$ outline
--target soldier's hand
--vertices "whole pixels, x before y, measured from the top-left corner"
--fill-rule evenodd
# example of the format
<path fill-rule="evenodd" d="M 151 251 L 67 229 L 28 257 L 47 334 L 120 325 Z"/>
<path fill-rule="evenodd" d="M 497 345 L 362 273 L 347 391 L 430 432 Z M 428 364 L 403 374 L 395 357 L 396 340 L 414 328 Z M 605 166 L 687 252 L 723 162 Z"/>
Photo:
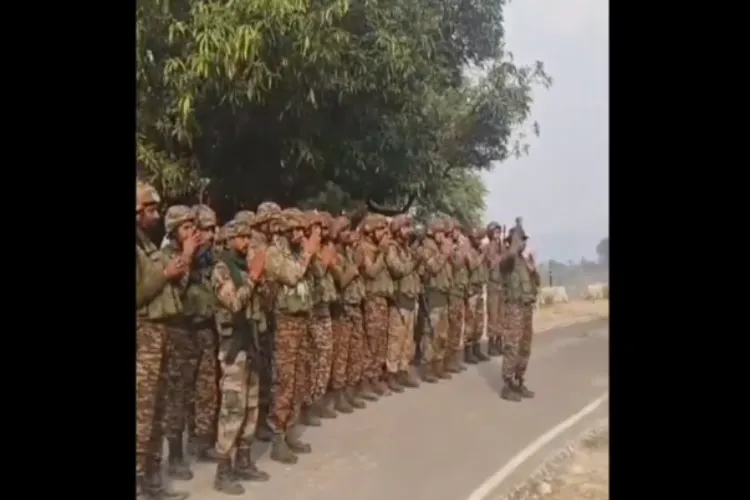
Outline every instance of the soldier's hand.
<path fill-rule="evenodd" d="M 441 249 L 443 253 L 448 254 L 452 253 L 454 248 L 453 241 L 448 238 L 446 238 L 443 242 L 442 247 Z"/>
<path fill-rule="evenodd" d="M 182 277 L 187 270 L 187 267 L 183 259 L 177 258 L 167 264 L 164 270 L 164 275 L 168 280 L 172 280 L 177 278 Z"/>
<path fill-rule="evenodd" d="M 329 244 L 322 248 L 320 255 L 321 261 L 326 268 L 333 264 L 336 258 L 337 254 L 336 250 L 333 244 Z"/>
<path fill-rule="evenodd" d="M 385 249 L 390 241 L 391 239 L 390 233 L 386 231 L 387 232 L 384 232 L 382 237 L 379 242 L 379 245 L 381 249 Z"/>
<path fill-rule="evenodd" d="M 182 243 L 183 255 L 189 258 L 193 256 L 200 245 L 200 233 L 196 231 L 192 234 Z"/>
<path fill-rule="evenodd" d="M 250 279 L 254 282 L 259 282 L 265 270 L 266 250 L 265 248 L 261 248 L 254 252 L 248 264 L 248 272 Z"/>
<path fill-rule="evenodd" d="M 309 237 L 304 240 L 303 246 L 304 250 L 309 253 L 317 253 L 320 249 L 320 232 L 318 227 L 317 231 L 314 229 Z"/>

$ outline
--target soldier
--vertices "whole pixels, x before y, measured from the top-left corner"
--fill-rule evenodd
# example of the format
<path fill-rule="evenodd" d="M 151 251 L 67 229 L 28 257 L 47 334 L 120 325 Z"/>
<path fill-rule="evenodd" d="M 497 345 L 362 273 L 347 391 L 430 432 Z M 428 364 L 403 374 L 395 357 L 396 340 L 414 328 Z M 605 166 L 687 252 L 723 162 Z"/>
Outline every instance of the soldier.
<path fill-rule="evenodd" d="M 504 311 L 505 311 L 504 302 L 503 278 L 499 268 L 499 263 L 505 253 L 504 238 L 504 229 L 496 222 L 491 222 L 486 229 L 489 242 L 485 252 L 485 264 L 488 269 L 487 300 L 487 331 L 488 355 L 493 357 L 500 356 L 503 350 L 502 341 L 502 334 L 505 322 Z"/>
<path fill-rule="evenodd" d="M 351 222 L 346 216 L 336 218 L 332 225 L 332 239 L 336 242 L 338 254 L 330 270 L 340 291 L 340 301 L 338 307 L 332 308 L 333 330 L 333 361 L 331 383 L 336 410 L 343 413 L 351 413 L 354 408 L 363 409 L 367 404 L 360 398 L 377 399 L 376 395 L 360 390 L 363 370 L 364 343 L 365 339 L 362 310 L 365 293 L 364 283 L 355 260 L 354 248 L 358 242 L 359 232 L 351 230 Z"/>
<path fill-rule="evenodd" d="M 202 243 L 191 270 L 189 287 L 186 294 L 185 307 L 194 311 L 191 316 L 198 344 L 198 358 L 197 371 L 194 377 L 195 383 L 188 395 L 189 407 L 192 411 L 192 420 L 189 424 L 191 446 L 199 461 L 215 461 L 219 459 L 214 450 L 219 398 L 218 386 L 219 370 L 217 361 L 218 349 L 218 341 L 215 326 L 215 312 L 216 300 L 211 288 L 210 275 L 214 265 L 214 250 L 217 220 L 215 212 L 206 205 L 198 205 L 192 208 L 196 213 Z"/>
<path fill-rule="evenodd" d="M 257 420 L 258 386 L 257 355 L 253 327 L 248 320 L 247 312 L 251 297 L 262 277 L 265 254 L 259 252 L 248 267 L 246 254 L 251 234 L 250 226 L 244 222 L 232 221 L 225 226 L 228 249 L 218 256 L 210 278 L 211 285 L 217 300 L 216 320 L 219 337 L 218 359 L 221 372 L 219 387 L 221 393 L 218 420 L 216 451 L 219 457 L 213 487 L 218 491 L 232 495 L 241 495 L 246 491 L 237 480 L 265 481 L 269 478 L 268 474 L 257 469 L 251 457 L 251 445 Z M 236 450 L 236 458 L 233 466 L 232 457 Z"/>
<path fill-rule="evenodd" d="M 524 385 L 524 377 L 530 356 L 533 333 L 533 305 L 535 304 L 540 283 L 540 277 L 535 265 L 533 257 L 528 258 L 523 255 L 528 237 L 520 227 L 514 227 L 509 232 L 510 247 L 500 262 L 500 266 L 504 285 L 507 320 L 503 343 L 504 355 L 502 370 L 504 385 L 500 395 L 504 399 L 517 402 L 524 398 L 532 398 L 535 394 Z"/>
<path fill-rule="evenodd" d="M 170 491 L 162 481 L 160 460 L 163 443 L 164 390 L 165 386 L 164 369 L 167 358 L 166 346 L 169 334 L 168 322 L 180 318 L 183 309 L 177 291 L 173 284 L 184 277 L 188 268 L 186 259 L 181 256 L 170 261 L 156 247 L 145 233 L 159 223 L 159 208 L 160 198 L 153 186 L 137 181 L 136 186 L 136 359 L 136 497 L 140 499 L 184 500 L 189 494 Z M 191 255 L 189 245 L 185 250 L 185 256 Z"/>
<path fill-rule="evenodd" d="M 214 243 L 214 252 L 219 253 L 225 249 L 225 241 L 226 239 L 224 235 L 224 227 L 219 227 L 216 232 Z"/>
<path fill-rule="evenodd" d="M 421 271 L 426 309 L 426 315 L 425 320 L 429 334 L 422 337 L 422 352 L 423 380 L 432 383 L 436 382 L 439 378 L 450 380 L 451 376 L 444 368 L 449 325 L 448 320 L 448 295 L 452 286 L 452 266 L 449 261 L 453 251 L 453 243 L 447 235 L 449 225 L 442 220 L 435 218 L 428 223 L 427 237 L 423 241 L 418 250 L 421 255 Z"/>
<path fill-rule="evenodd" d="M 271 458 L 282 463 L 293 464 L 298 462 L 297 453 L 311 453 L 311 446 L 301 441 L 293 430 L 305 396 L 306 367 L 304 357 L 300 355 L 300 347 L 304 338 L 308 336 L 309 319 L 312 308 L 311 286 L 306 277 L 310 261 L 320 248 L 320 227 L 313 228 L 309 237 L 305 237 L 307 221 L 302 212 L 295 209 L 288 209 L 280 212 L 278 221 L 269 225 L 274 237 L 273 243 L 269 246 L 266 257 L 266 278 L 278 287 L 275 303 L 274 315 L 276 326 L 274 352 L 275 377 L 269 423 L 274 434 Z"/>
<path fill-rule="evenodd" d="M 192 480 L 193 474 L 185 458 L 183 435 L 191 411 L 189 407 L 189 395 L 194 382 L 193 377 L 197 369 L 199 353 L 195 332 L 189 328 L 189 317 L 196 311 L 186 310 L 186 306 L 192 307 L 192 303 L 187 305 L 185 293 L 188 288 L 190 273 L 186 272 L 181 278 L 178 289 L 183 307 L 181 319 L 170 324 L 167 347 L 169 354 L 166 366 L 167 386 L 165 417 L 165 429 L 169 453 L 168 473 L 173 479 Z M 200 246 L 199 235 L 196 230 L 196 214 L 190 207 L 183 205 L 176 205 L 168 208 L 165 217 L 165 230 L 167 243 L 162 250 L 168 259 L 178 258 L 184 254 L 184 259 L 189 269 L 194 267 L 195 247 Z M 190 246 L 190 253 L 186 253 L 183 249 Z"/>
<path fill-rule="evenodd" d="M 465 314 L 465 304 L 469 282 L 468 257 L 468 244 L 461 228 L 457 221 L 449 219 L 448 235 L 453 243 L 453 252 L 451 258 L 452 272 L 452 284 L 448 297 L 448 313 L 449 327 L 445 369 L 450 372 L 457 373 L 467 369 L 463 362 L 462 350 L 463 344 L 463 333 Z"/>
<path fill-rule="evenodd" d="M 464 354 L 466 363 L 474 364 L 489 360 L 489 357 L 482 352 L 480 342 L 483 334 L 484 322 L 484 288 L 487 282 L 487 269 L 481 247 L 485 234 L 485 229 L 474 229 L 470 234 L 469 239 L 470 245 L 468 251 L 469 282 L 467 299 L 465 307 L 466 320 L 465 325 L 465 341 Z"/>
<path fill-rule="evenodd" d="M 330 231 L 331 215 L 324 212 L 310 211 L 305 215 L 309 218 L 311 227 L 318 226 L 321 236 L 321 250 L 312 260 L 310 267 L 312 282 L 313 306 L 311 319 L 310 338 L 312 345 L 304 352 L 308 357 L 308 366 L 310 367 L 309 388 L 305 402 L 304 421 L 306 425 L 319 426 L 320 422 L 319 418 L 334 418 L 338 415 L 332 408 L 333 399 L 326 395 L 331 376 L 333 349 L 331 306 L 337 299 L 337 292 L 333 277 L 329 271 L 337 255 L 334 243 L 330 240 Z"/>
<path fill-rule="evenodd" d="M 419 384 L 410 367 L 415 354 L 414 336 L 417 300 L 421 287 L 418 274 L 416 270 L 419 260 L 409 247 L 411 240 L 411 217 L 407 214 L 400 214 L 391 219 L 390 229 L 394 239 L 388 241 L 385 257 L 386 265 L 394 283 L 394 297 L 389 306 L 388 347 L 386 367 L 388 372 L 387 385 L 393 391 L 402 393 L 405 387 L 417 387 Z"/>
<path fill-rule="evenodd" d="M 366 289 L 364 308 L 365 331 L 367 340 L 367 366 L 363 384 L 366 391 L 370 389 L 380 396 L 389 394 L 388 388 L 381 380 L 387 355 L 388 329 L 388 300 L 392 298 L 393 292 L 393 282 L 385 265 L 385 252 L 389 239 L 387 218 L 378 214 L 368 214 L 361 223 L 362 240 L 358 248 L 358 260 Z"/>

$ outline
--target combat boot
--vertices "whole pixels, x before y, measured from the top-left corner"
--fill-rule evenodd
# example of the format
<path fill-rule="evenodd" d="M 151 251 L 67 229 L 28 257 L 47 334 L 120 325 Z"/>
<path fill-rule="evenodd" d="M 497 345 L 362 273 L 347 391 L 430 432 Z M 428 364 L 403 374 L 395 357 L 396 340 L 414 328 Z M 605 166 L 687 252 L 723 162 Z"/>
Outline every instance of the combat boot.
<path fill-rule="evenodd" d="M 489 360 L 490 358 L 482 352 L 481 348 L 481 344 L 478 342 L 474 344 L 473 344 L 472 348 L 474 356 L 477 360 L 479 362 L 485 362 Z"/>
<path fill-rule="evenodd" d="M 223 458 L 218 462 L 213 486 L 216 491 L 226 494 L 236 496 L 241 495 L 245 493 L 245 489 L 237 480 L 233 474 L 231 458 Z"/>
<path fill-rule="evenodd" d="M 499 337 L 496 341 L 496 347 L 498 354 L 498 356 L 503 356 L 504 352 L 504 349 L 502 337 Z"/>
<path fill-rule="evenodd" d="M 359 387 L 359 395 L 364 399 L 370 401 L 376 401 L 379 399 L 377 395 L 372 388 L 369 382 L 365 380 L 362 380 Z"/>
<path fill-rule="evenodd" d="M 445 360 L 433 361 L 433 369 L 435 374 L 437 378 L 447 380 L 452 378 L 452 374 L 445 370 Z"/>
<path fill-rule="evenodd" d="M 200 462 L 211 462 L 216 463 L 222 458 L 216 451 L 214 445 L 214 440 L 212 436 L 196 436 L 191 439 L 192 443 L 192 449 L 197 461 Z"/>
<path fill-rule="evenodd" d="M 310 427 L 318 427 L 322 425 L 322 423 L 320 419 L 316 413 L 314 405 L 310 405 L 302 408 L 301 412 L 301 416 L 300 420 L 303 425 Z"/>
<path fill-rule="evenodd" d="M 397 373 L 388 373 L 387 378 L 387 387 L 392 391 L 398 393 L 403 393 L 404 389 L 399 383 L 397 379 Z"/>
<path fill-rule="evenodd" d="M 522 398 L 534 398 L 535 394 L 534 392 L 526 387 L 523 379 L 519 379 L 519 383 L 516 386 L 516 390 Z"/>
<path fill-rule="evenodd" d="M 323 396 L 317 401 L 315 405 L 317 408 L 317 413 L 321 418 L 328 419 L 332 419 L 337 417 L 338 415 L 334 409 L 332 408 L 333 404 L 333 396 L 329 393 Z"/>
<path fill-rule="evenodd" d="M 274 434 L 272 440 L 272 449 L 270 454 L 270 458 L 275 461 L 285 464 L 295 464 L 298 462 L 298 458 L 289 447 L 283 435 L 281 434 Z"/>
<path fill-rule="evenodd" d="M 464 359 L 466 363 L 471 364 L 477 364 L 479 360 L 476 357 L 473 349 L 474 345 L 466 345 L 464 348 Z"/>
<path fill-rule="evenodd" d="M 506 381 L 501 391 L 501 398 L 513 402 L 520 402 L 522 399 L 520 395 L 516 391 L 515 386 L 512 382 Z"/>
<path fill-rule="evenodd" d="M 351 405 L 348 398 L 347 398 L 344 390 L 337 390 L 332 393 L 332 397 L 334 401 L 334 409 L 338 412 L 346 414 L 353 413 L 354 409 Z"/>
<path fill-rule="evenodd" d="M 256 427 L 255 434 L 255 438 L 260 441 L 266 442 L 270 442 L 273 437 L 273 432 L 265 421 L 263 421 Z"/>
<path fill-rule="evenodd" d="M 434 367 L 434 363 L 430 364 L 424 364 L 422 368 L 422 380 L 427 383 L 434 383 L 438 382 L 438 378 L 435 373 Z"/>
<path fill-rule="evenodd" d="M 146 491 L 152 500 L 184 500 L 189 497 L 189 493 L 187 492 L 172 490 L 170 486 L 164 482 L 161 468 L 161 464 L 154 464 L 154 466 L 148 474 L 146 485 Z"/>
<path fill-rule="evenodd" d="M 169 453 L 167 474 L 172 478 L 183 480 L 190 480 L 193 478 L 193 474 L 187 461 L 185 460 L 182 439 L 168 439 L 168 447 Z"/>
<path fill-rule="evenodd" d="M 489 339 L 487 343 L 488 345 L 488 355 L 491 357 L 495 357 L 500 356 L 500 353 L 498 349 L 497 340 L 495 339 Z"/>
<path fill-rule="evenodd" d="M 353 387 L 347 387 L 343 392 L 351 406 L 356 409 L 362 409 L 366 407 L 366 403 L 364 401 L 359 395 L 357 389 Z"/>
<path fill-rule="evenodd" d="M 233 473 L 237 479 L 244 481 L 249 481 L 264 482 L 269 480 L 270 476 L 265 472 L 258 469 L 251 456 L 251 447 L 249 442 L 243 440 L 239 444 L 236 455 Z"/>
<path fill-rule="evenodd" d="M 312 449 L 311 445 L 300 440 L 295 433 L 289 432 L 286 435 L 286 442 L 289 448 L 293 453 L 300 454 L 306 454 L 311 453 Z"/>
<path fill-rule="evenodd" d="M 416 377 L 411 369 L 408 369 L 403 371 L 399 372 L 399 382 L 402 386 L 410 388 L 415 388 L 420 385 Z"/>
<path fill-rule="evenodd" d="M 450 373 L 458 373 L 461 371 L 458 365 L 457 357 L 455 352 L 449 352 L 446 356 L 443 367 L 444 371 Z"/>
<path fill-rule="evenodd" d="M 391 395 L 386 385 L 380 380 L 376 378 L 376 379 L 371 380 L 371 386 L 374 392 L 379 396 L 384 396 Z"/>
<path fill-rule="evenodd" d="M 455 363 L 460 372 L 466 371 L 468 368 L 464 363 L 463 355 L 461 349 L 459 349 L 455 351 L 454 355 Z"/>

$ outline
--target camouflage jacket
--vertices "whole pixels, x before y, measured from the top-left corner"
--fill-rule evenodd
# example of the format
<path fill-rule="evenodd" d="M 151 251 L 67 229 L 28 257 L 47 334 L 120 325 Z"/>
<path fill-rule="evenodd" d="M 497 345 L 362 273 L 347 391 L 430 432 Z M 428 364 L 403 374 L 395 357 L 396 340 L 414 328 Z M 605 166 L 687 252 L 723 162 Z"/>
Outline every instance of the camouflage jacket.
<path fill-rule="evenodd" d="M 330 270 L 340 291 L 341 300 L 344 304 L 355 305 L 359 305 L 364 300 L 366 292 L 364 281 L 359 271 L 355 258 L 355 250 L 350 247 L 338 246 L 338 259 Z"/>
<path fill-rule="evenodd" d="M 178 293 L 173 286 L 169 283 L 164 275 L 164 270 L 168 262 L 167 258 L 149 239 L 143 232 L 137 229 L 136 234 L 136 300 L 137 316 L 148 320 L 165 320 L 182 315 L 182 305 Z"/>
<path fill-rule="evenodd" d="M 468 254 L 465 245 L 457 244 L 454 249 L 451 258 L 451 262 L 453 270 L 452 279 L 452 284 L 450 294 L 457 297 L 463 297 L 468 293 L 469 281 Z"/>
<path fill-rule="evenodd" d="M 469 294 L 475 294 L 482 293 L 483 286 L 487 283 L 488 275 L 488 271 L 485 260 L 484 253 L 475 247 L 471 247 L 467 261 L 468 261 L 469 277 Z"/>
<path fill-rule="evenodd" d="M 452 277 L 453 271 L 451 263 L 449 261 L 449 256 L 441 251 L 434 239 L 430 238 L 425 238 L 419 248 L 422 263 L 420 269 L 425 292 L 432 291 L 436 291 L 444 293 L 449 293 L 452 286 Z"/>
<path fill-rule="evenodd" d="M 312 292 L 312 284 L 309 278 L 308 270 L 311 256 L 293 252 L 287 240 L 278 236 L 268 248 L 266 256 L 266 264 L 265 271 L 267 279 L 278 286 L 275 302 L 275 310 L 288 313 L 309 313 L 313 307 Z"/>
<path fill-rule="evenodd" d="M 237 286 L 232 279 L 231 273 L 227 265 L 222 260 L 216 260 L 210 276 L 210 283 L 217 300 L 216 322 L 219 335 L 225 337 L 231 335 L 233 330 L 235 316 L 246 310 L 255 289 L 255 285 L 246 274 L 242 274 L 245 281 L 241 286 Z"/>
<path fill-rule="evenodd" d="M 356 250 L 360 253 L 359 260 L 362 263 L 360 269 L 364 280 L 367 296 L 393 297 L 394 285 L 386 266 L 384 253 L 380 251 L 379 247 L 369 241 L 362 241 Z"/>
<path fill-rule="evenodd" d="M 385 252 L 385 260 L 387 268 L 393 280 L 395 293 L 406 298 L 411 299 L 417 298 L 421 291 L 421 285 L 417 269 L 417 260 L 410 249 L 394 241 L 390 241 Z"/>

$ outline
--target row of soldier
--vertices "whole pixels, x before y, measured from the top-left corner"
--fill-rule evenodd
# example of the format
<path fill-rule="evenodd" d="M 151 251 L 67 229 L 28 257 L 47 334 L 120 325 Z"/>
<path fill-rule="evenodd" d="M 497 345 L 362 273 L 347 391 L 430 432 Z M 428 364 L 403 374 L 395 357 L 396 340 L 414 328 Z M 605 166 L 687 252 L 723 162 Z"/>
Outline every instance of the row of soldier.
<path fill-rule="evenodd" d="M 137 417 L 136 468 L 137 497 L 183 500 L 188 493 L 172 491 L 162 479 L 163 438 L 168 444 L 168 476 L 189 480 L 192 476 L 182 435 L 188 432 L 188 444 L 199 461 L 217 462 L 214 489 L 233 496 L 244 493 L 241 481 L 266 481 L 269 477 L 250 458 L 253 439 L 272 441 L 271 459 L 287 464 L 297 463 L 298 456 L 312 451 L 295 430 L 297 425 L 320 426 L 320 419 L 354 411 L 386 395 L 445 379 L 466 369 L 464 363 L 476 363 L 504 353 L 502 398 L 515 402 L 534 395 L 523 383 L 531 349 L 533 307 L 540 281 L 533 259 L 523 254 L 527 237 L 519 225 L 507 232 L 495 222 L 485 230 L 464 230 L 450 218 L 430 220 L 423 237 L 416 237 L 408 214 L 390 218 L 370 213 L 354 228 L 347 217 L 289 209 L 265 201 L 255 212 L 243 211 L 219 229 L 215 213 L 207 206 L 169 206 L 165 215 L 166 244 L 158 250 L 148 234 L 160 222 L 160 197 L 152 185 L 136 182 Z M 482 291 L 487 288 L 487 354 L 481 348 L 485 308 Z"/>

